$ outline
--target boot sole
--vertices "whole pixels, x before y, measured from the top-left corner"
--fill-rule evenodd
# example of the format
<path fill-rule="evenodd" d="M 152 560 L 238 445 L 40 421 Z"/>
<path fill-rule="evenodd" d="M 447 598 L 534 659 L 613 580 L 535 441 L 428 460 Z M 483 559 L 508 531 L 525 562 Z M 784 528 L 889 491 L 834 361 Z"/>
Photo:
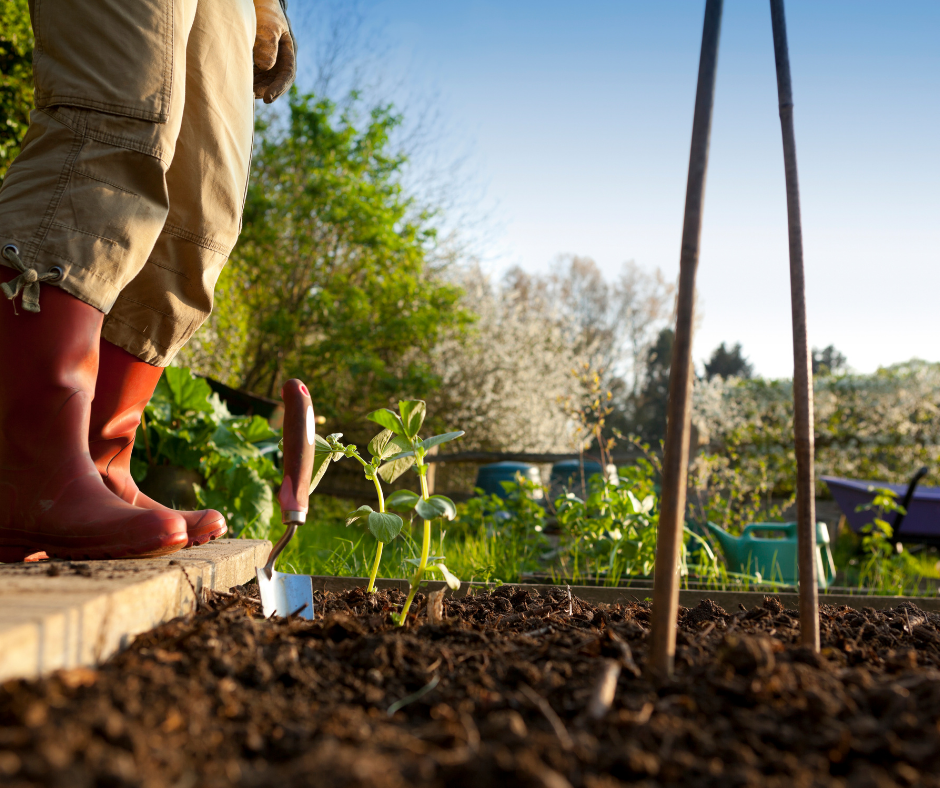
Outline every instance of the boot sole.
<path fill-rule="evenodd" d="M 108 560 L 158 557 L 176 552 L 186 547 L 184 541 L 173 544 L 160 544 L 154 545 L 151 541 L 149 545 L 114 547 L 106 549 L 82 547 L 64 547 L 45 545 L 0 545 L 0 563 L 13 563 L 37 561 L 43 558 L 53 558 L 63 560 Z"/>
<path fill-rule="evenodd" d="M 46 552 L 50 558 L 54 558 L 62 560 L 104 560 L 127 559 L 141 559 L 157 557 L 173 553 L 183 549 L 184 545 L 173 545 L 166 547 L 162 547 L 142 552 L 137 552 L 132 548 L 127 551 L 93 551 L 77 549 L 64 549 L 46 548 Z"/>
<path fill-rule="evenodd" d="M 31 548 L 16 546 L 2 546 L 0 549 L 0 563 L 9 563 L 36 562 L 48 559 L 49 556 L 44 552 Z"/>
<path fill-rule="evenodd" d="M 123 551 L 94 551 L 94 556 L 88 551 L 69 549 L 60 549 L 48 548 L 43 551 L 38 551 L 35 547 L 19 546 L 0 546 L 0 563 L 36 562 L 53 558 L 64 560 L 113 560 L 119 558 L 150 558 L 168 554 L 176 551 L 206 544 L 217 539 L 227 531 L 223 529 L 208 535 L 203 535 L 191 540 L 184 546 L 175 546 L 158 548 L 148 552 L 135 553 L 131 555 L 123 554 Z"/>
<path fill-rule="evenodd" d="M 196 537 L 190 537 L 189 541 L 184 549 L 188 549 L 196 546 L 200 546 L 217 539 L 226 533 L 227 527 L 210 534 L 201 534 Z"/>

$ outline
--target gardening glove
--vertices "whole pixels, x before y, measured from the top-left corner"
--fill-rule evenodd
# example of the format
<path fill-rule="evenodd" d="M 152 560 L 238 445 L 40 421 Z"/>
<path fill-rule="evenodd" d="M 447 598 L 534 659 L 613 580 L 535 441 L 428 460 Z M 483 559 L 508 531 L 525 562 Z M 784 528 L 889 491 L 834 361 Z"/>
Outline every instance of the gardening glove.
<path fill-rule="evenodd" d="M 254 0 L 257 23 L 257 29 L 253 52 L 254 70 L 254 97 L 262 99 L 268 104 L 273 102 L 287 91 L 295 79 L 296 71 L 296 56 L 294 39 L 286 13 L 287 0 Z"/>

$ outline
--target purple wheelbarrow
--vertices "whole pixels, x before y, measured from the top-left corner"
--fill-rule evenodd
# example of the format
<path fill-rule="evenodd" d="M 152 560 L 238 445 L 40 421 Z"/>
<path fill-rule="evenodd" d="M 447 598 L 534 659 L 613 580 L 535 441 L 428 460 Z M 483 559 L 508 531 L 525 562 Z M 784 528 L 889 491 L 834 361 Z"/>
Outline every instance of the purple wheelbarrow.
<path fill-rule="evenodd" d="M 877 481 L 863 481 L 824 476 L 822 480 L 826 483 L 853 531 L 857 533 L 873 519 L 873 512 L 869 510 L 856 511 L 857 506 L 873 501 L 874 493 L 871 488 L 886 488 L 898 494 L 898 502 L 906 509 L 906 516 L 899 513 L 888 513 L 886 518 L 894 530 L 892 541 L 940 545 L 940 488 L 918 486 L 920 479 L 927 474 L 928 468 L 921 468 L 907 485 L 893 484 Z"/>

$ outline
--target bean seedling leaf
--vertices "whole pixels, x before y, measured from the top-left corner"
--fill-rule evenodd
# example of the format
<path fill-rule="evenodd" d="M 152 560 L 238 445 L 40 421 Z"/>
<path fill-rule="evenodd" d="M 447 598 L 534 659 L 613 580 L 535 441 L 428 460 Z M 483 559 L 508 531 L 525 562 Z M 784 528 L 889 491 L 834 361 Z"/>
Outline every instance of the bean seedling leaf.
<path fill-rule="evenodd" d="M 367 505 L 363 505 L 354 511 L 347 514 L 346 517 L 346 525 L 347 527 L 358 520 L 368 518 L 373 511 L 371 507 Z"/>
<path fill-rule="evenodd" d="M 420 399 L 416 401 L 399 401 L 399 408 L 402 421 L 405 429 L 405 433 L 409 438 L 413 438 L 419 431 L 423 423 L 426 413 L 426 403 Z"/>
<path fill-rule="evenodd" d="M 405 430 L 401 420 L 398 415 L 388 409 L 383 408 L 368 414 L 367 418 L 385 428 L 390 430 L 397 435 L 405 435 Z"/>
<path fill-rule="evenodd" d="M 395 514 L 378 512 L 373 511 L 368 516 L 368 527 L 370 531 L 380 542 L 387 543 L 392 541 L 401 531 L 403 524 L 402 518 Z"/>
<path fill-rule="evenodd" d="M 319 450 L 319 446 L 315 448 L 311 482 L 310 480 L 309 492 L 312 493 L 323 477 L 329 466 L 331 455 L 330 451 L 324 452 Z"/>
<path fill-rule="evenodd" d="M 368 450 L 371 456 L 384 460 L 393 453 L 395 453 L 398 447 L 390 444 L 394 434 L 391 430 L 385 429 L 374 437 L 368 444 Z"/>
<path fill-rule="evenodd" d="M 427 450 L 434 446 L 442 444 L 460 437 L 464 435 L 465 431 L 456 431 L 434 436 L 421 441 L 420 446 Z"/>
<path fill-rule="evenodd" d="M 442 496 L 435 496 L 427 500 L 421 500 L 416 503 L 415 510 L 420 517 L 426 520 L 431 520 L 445 516 L 449 513 L 448 502 L 452 508 L 454 504 Z"/>
<path fill-rule="evenodd" d="M 457 512 L 455 503 L 448 497 L 441 495 L 432 495 L 429 500 L 437 502 L 445 508 L 441 515 L 448 520 L 453 520 L 456 516 Z"/>
<path fill-rule="evenodd" d="M 415 461 L 414 453 L 408 450 L 411 446 L 410 442 L 405 436 L 396 436 L 389 442 L 389 448 L 393 446 L 404 451 L 398 454 L 393 455 L 387 458 L 387 463 L 380 467 L 378 473 L 382 480 L 389 484 L 393 482 L 412 466 Z"/>
<path fill-rule="evenodd" d="M 392 508 L 400 510 L 406 510 L 414 508 L 415 504 L 422 498 L 413 491 L 407 490 L 398 490 L 391 494 L 386 501 L 386 506 Z"/>
<path fill-rule="evenodd" d="M 314 458 L 312 474 L 309 490 L 312 493 L 323 477 L 329 465 L 329 462 L 332 456 L 332 452 L 330 447 L 326 440 L 319 435 L 314 435 Z"/>

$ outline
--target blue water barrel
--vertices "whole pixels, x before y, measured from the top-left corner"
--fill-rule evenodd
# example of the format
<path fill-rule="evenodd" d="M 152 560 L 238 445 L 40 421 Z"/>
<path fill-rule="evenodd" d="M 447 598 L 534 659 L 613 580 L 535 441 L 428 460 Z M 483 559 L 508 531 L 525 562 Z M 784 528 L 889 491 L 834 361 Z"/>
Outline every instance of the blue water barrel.
<path fill-rule="evenodd" d="M 573 459 L 556 462 L 552 467 L 549 483 L 550 494 L 552 502 L 567 490 L 581 497 L 581 469 L 579 460 Z M 603 475 L 603 469 L 600 463 L 592 460 L 584 460 L 584 481 L 587 485 L 593 475 Z"/>
<path fill-rule="evenodd" d="M 475 487 L 481 489 L 487 494 L 494 494 L 504 499 L 509 497 L 500 482 L 515 482 L 517 473 L 537 484 L 541 483 L 540 475 L 537 466 L 520 462 L 505 461 L 481 466 L 479 467 Z"/>

